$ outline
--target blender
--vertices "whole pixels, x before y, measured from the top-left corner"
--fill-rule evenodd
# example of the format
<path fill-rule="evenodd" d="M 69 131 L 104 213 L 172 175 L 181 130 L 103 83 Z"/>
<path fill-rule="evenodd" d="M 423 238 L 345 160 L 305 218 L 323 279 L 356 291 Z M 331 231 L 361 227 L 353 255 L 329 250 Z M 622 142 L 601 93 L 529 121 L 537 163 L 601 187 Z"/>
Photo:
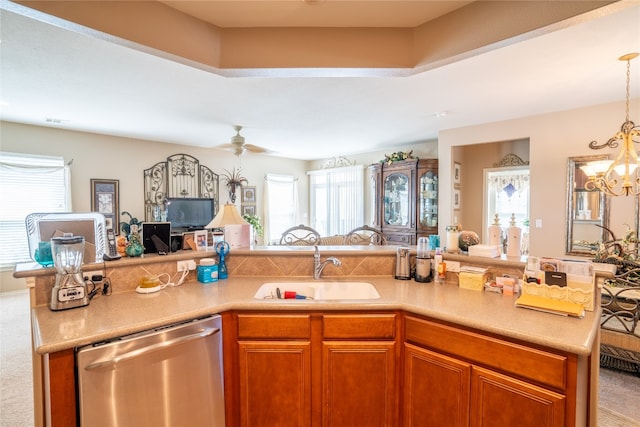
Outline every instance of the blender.
<path fill-rule="evenodd" d="M 84 281 L 81 269 L 83 260 L 85 241 L 84 236 L 74 236 L 70 233 L 65 233 L 62 237 L 54 237 L 50 240 L 54 266 L 57 270 L 55 284 L 52 290 L 50 309 L 55 311 L 84 306 L 89 305 L 89 298 L 86 285 Z"/>

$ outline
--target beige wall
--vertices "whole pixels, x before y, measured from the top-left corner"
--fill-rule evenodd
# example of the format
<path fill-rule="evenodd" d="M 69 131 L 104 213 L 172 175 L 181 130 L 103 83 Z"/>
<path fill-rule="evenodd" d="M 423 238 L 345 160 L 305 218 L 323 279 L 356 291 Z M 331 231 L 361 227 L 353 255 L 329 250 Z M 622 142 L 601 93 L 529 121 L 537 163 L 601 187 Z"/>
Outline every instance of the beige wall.
<path fill-rule="evenodd" d="M 119 179 L 120 201 L 120 211 L 125 210 L 142 220 L 144 216 L 144 203 L 143 170 L 173 154 L 184 153 L 198 158 L 201 163 L 212 169 L 215 173 L 222 174 L 227 170 L 242 168 L 242 175 L 248 179 L 250 185 L 256 186 L 258 215 L 263 216 L 262 200 L 264 177 L 266 173 L 287 174 L 298 177 L 301 184 L 300 204 L 301 208 L 300 218 L 308 218 L 308 199 L 306 181 L 307 162 L 304 161 L 248 154 L 239 158 L 228 152 L 210 148 L 199 148 L 191 146 L 161 143 L 78 132 L 6 122 L 0 122 L 0 151 L 62 156 L 66 162 L 73 160 L 71 169 L 73 212 L 89 212 L 91 205 L 90 178 Z M 24 281 L 16 281 L 12 276 L 12 272 L 0 272 L 0 292 L 24 288 Z M 221 181 L 220 186 L 220 198 L 222 203 L 226 203 L 228 199 L 226 188 Z M 236 205 L 240 207 L 240 201 L 236 199 Z"/>
<path fill-rule="evenodd" d="M 438 147 L 439 168 L 441 181 L 440 204 L 440 235 L 444 234 L 444 227 L 453 220 L 451 175 L 452 165 L 459 147 L 490 142 L 528 139 L 531 181 L 531 203 L 530 254 L 538 256 L 561 256 L 565 254 L 566 216 L 566 170 L 568 157 L 598 154 L 615 154 L 617 150 L 604 150 L 597 152 L 588 148 L 589 141 L 596 140 L 602 144 L 618 131 L 624 119 L 624 103 L 613 103 L 591 107 L 443 131 L 439 134 Z M 612 201 L 610 226 L 620 237 L 628 224 L 633 227 L 636 220 L 633 197 L 616 197 Z M 639 99 L 631 100 L 630 117 L 638 117 Z M 476 211 L 477 206 L 462 206 L 462 217 L 467 217 L 469 210 Z M 534 222 L 538 219 L 542 221 L 542 228 L 536 228 Z M 466 170 L 463 164 L 462 173 Z"/>
<path fill-rule="evenodd" d="M 462 163 L 463 192 L 474 188 L 467 181 L 479 182 L 483 178 L 466 175 L 465 165 L 470 169 L 477 153 L 471 155 L 459 150 L 464 146 L 505 141 L 529 141 L 529 160 L 531 164 L 531 255 L 561 256 L 565 253 L 566 165 L 568 157 L 595 154 L 587 147 L 590 140 L 606 141 L 618 130 L 623 120 L 624 103 L 614 103 L 585 108 L 469 127 L 442 131 L 437 142 L 429 141 L 399 147 L 384 151 L 348 156 L 350 160 L 366 165 L 379 161 L 392 152 L 413 150 L 419 158 L 439 158 L 440 186 L 440 212 L 439 233 L 444 236 L 444 227 L 453 221 L 451 172 L 454 159 Z M 64 156 L 66 162 L 72 160 L 72 192 L 75 212 L 90 210 L 90 178 L 120 179 L 120 210 L 127 210 L 136 215 L 143 216 L 143 170 L 172 154 L 186 153 L 196 157 L 215 172 L 221 173 L 234 167 L 241 167 L 250 184 L 257 187 L 258 204 L 262 202 L 263 178 L 266 172 L 295 175 L 300 179 L 300 201 L 302 222 L 308 222 L 308 189 L 306 171 L 319 168 L 323 161 L 309 162 L 256 155 L 248 155 L 238 158 L 225 151 L 76 132 L 4 122 L 0 122 L 0 149 L 4 151 Z M 632 197 L 619 197 L 612 200 L 611 215 L 611 227 L 619 236 L 636 221 Z M 481 215 L 476 202 L 463 200 L 459 221 L 469 223 L 468 229 L 474 229 L 474 224 Z M 0 277 L 0 291 L 16 289 L 24 285 L 15 282 L 10 272 L 1 272 Z M 631 117 L 638 117 L 639 99 L 631 101 Z M 367 185 L 365 193 L 365 206 L 369 206 L 370 196 Z M 535 228 L 535 219 L 542 219 L 542 228 Z M 221 184 L 221 201 L 226 202 L 226 195 Z M 259 215 L 263 215 L 262 207 L 258 206 Z"/>

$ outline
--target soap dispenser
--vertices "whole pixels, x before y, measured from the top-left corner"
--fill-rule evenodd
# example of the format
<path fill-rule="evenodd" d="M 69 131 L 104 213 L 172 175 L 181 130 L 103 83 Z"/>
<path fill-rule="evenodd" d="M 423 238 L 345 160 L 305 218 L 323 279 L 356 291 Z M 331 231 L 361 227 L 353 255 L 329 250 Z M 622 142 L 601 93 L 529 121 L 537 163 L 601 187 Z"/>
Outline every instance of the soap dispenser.
<path fill-rule="evenodd" d="M 507 237 L 508 241 L 507 246 L 507 257 L 521 257 L 521 236 L 522 232 L 521 228 L 517 227 L 516 224 L 515 214 L 512 213 L 511 219 L 510 226 L 507 230 Z"/>
<path fill-rule="evenodd" d="M 502 229 L 500 226 L 500 221 L 499 214 L 496 213 L 494 219 L 494 223 L 488 227 L 488 245 L 492 246 L 496 246 L 501 250 L 501 245 Z"/>

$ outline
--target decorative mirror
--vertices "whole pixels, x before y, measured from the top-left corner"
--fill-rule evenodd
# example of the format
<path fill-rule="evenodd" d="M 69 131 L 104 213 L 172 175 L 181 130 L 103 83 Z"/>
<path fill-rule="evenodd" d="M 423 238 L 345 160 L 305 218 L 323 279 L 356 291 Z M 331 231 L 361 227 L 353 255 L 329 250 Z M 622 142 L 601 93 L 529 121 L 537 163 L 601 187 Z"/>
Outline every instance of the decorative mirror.
<path fill-rule="evenodd" d="M 601 192 L 585 190 L 584 186 L 588 178 L 580 167 L 592 161 L 609 159 L 609 155 L 597 155 L 593 156 L 571 157 L 568 160 L 567 173 L 567 206 L 566 215 L 567 221 L 566 254 L 587 256 L 597 249 L 597 244 L 607 237 L 607 233 L 602 227 L 609 227 L 609 198 Z"/>

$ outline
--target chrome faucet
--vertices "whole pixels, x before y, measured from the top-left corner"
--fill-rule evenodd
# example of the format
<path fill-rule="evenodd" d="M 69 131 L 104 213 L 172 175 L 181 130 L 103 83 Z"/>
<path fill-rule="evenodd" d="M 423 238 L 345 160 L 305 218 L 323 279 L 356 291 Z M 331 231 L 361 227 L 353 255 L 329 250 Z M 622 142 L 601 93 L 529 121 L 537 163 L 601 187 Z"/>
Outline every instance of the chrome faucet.
<path fill-rule="evenodd" d="M 341 266 L 341 261 L 334 257 L 329 257 L 325 260 L 321 262 L 321 257 L 318 246 L 316 244 L 315 248 L 314 259 L 314 280 L 320 280 L 321 276 L 323 270 L 328 263 L 332 263 L 336 266 Z"/>

